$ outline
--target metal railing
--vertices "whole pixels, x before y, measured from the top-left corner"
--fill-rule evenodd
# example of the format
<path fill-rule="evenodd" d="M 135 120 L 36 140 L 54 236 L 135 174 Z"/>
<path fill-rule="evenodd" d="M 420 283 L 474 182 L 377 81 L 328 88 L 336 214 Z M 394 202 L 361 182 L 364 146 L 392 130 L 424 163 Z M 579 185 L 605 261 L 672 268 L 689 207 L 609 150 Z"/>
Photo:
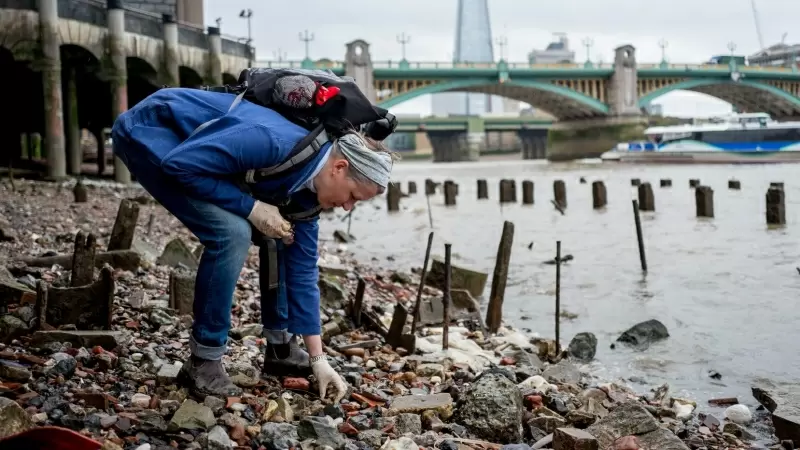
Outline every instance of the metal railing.
<path fill-rule="evenodd" d="M 498 69 L 499 65 L 495 63 L 472 63 L 434 62 L 373 61 L 373 69 L 387 69 L 408 70 L 431 69 Z M 613 69 L 614 65 L 610 63 L 593 63 L 589 66 L 584 63 L 544 64 L 518 63 L 506 63 L 507 68 L 511 70 L 568 70 L 572 71 L 606 69 Z M 729 72 L 731 67 L 727 64 L 677 64 L 650 63 L 646 64 L 638 64 L 636 69 L 651 70 L 694 71 L 712 71 Z M 298 60 L 259 60 L 256 64 L 260 67 L 285 68 L 297 68 L 304 67 L 304 61 Z M 770 72 L 781 73 L 797 71 L 791 67 L 769 66 L 737 65 L 737 70 L 744 72 Z M 343 69 L 346 64 L 342 61 L 320 60 L 310 62 L 310 66 L 317 68 Z"/>

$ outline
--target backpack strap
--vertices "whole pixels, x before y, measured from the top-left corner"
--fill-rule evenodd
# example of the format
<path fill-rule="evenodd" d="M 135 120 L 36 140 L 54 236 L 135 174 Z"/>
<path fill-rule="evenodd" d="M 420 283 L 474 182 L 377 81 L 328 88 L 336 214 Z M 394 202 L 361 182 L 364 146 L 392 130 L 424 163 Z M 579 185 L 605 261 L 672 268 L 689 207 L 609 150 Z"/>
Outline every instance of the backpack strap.
<path fill-rule="evenodd" d="M 258 183 L 267 179 L 281 174 L 285 174 L 301 168 L 319 152 L 323 145 L 329 141 L 329 137 L 323 125 L 319 125 L 294 146 L 289 156 L 284 162 L 266 168 L 249 170 L 245 173 L 244 180 L 247 183 Z"/>

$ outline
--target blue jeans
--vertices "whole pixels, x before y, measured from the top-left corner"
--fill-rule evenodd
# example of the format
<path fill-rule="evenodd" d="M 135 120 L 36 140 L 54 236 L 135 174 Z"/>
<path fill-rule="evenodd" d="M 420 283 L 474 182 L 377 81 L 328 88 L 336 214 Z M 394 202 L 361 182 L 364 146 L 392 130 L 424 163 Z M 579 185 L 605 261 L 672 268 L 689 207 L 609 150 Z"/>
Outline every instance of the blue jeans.
<path fill-rule="evenodd" d="M 136 124 L 127 129 L 118 122 L 112 130 L 113 150 L 139 182 L 159 203 L 183 223 L 199 240 L 205 247 L 200 260 L 195 285 L 195 292 L 193 308 L 194 320 L 190 344 L 192 354 L 202 359 L 219 360 L 227 351 L 227 342 L 231 321 L 232 299 L 241 270 L 248 255 L 252 236 L 252 228 L 247 220 L 211 203 L 193 198 L 185 194 L 181 186 L 162 172 L 157 156 L 165 154 L 181 143 L 180 138 L 167 128 L 149 123 Z M 279 259 L 280 273 L 280 286 L 279 295 L 268 301 L 269 296 L 262 295 L 262 321 L 264 325 L 264 335 L 273 343 L 288 342 L 289 336 L 286 327 L 288 316 L 283 262 Z M 145 137 L 148 147 L 158 146 L 162 148 L 148 150 L 143 147 L 140 137 Z"/>

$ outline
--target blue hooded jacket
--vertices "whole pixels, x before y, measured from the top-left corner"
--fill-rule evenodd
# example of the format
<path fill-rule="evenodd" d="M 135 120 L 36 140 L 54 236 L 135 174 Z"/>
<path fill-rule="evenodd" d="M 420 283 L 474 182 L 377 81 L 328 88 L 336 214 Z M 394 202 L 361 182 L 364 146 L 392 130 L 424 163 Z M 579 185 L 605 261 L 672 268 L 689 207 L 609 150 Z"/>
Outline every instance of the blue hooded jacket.
<path fill-rule="evenodd" d="M 210 202 L 244 218 L 248 217 L 255 203 L 254 197 L 277 204 L 286 200 L 296 203 L 306 209 L 318 206 L 316 195 L 303 186 L 326 159 L 331 147 L 330 143 L 324 144 L 318 154 L 300 169 L 284 176 L 249 185 L 254 196 L 244 193 L 232 178 L 243 175 L 247 170 L 269 167 L 285 161 L 296 143 L 308 134 L 307 130 L 289 121 L 275 111 L 244 100 L 232 110 L 228 111 L 235 98 L 233 94 L 218 93 L 186 88 L 169 88 L 157 91 L 121 116 L 115 125 L 128 134 L 136 123 L 148 122 L 171 129 L 182 140 L 181 144 L 167 151 L 156 145 L 147 146 L 147 157 L 159 165 L 165 173 L 178 181 L 190 196 Z M 310 221 L 294 222 L 295 242 L 282 250 L 285 273 L 286 293 L 289 301 L 298 305 L 299 317 L 289 317 L 292 332 L 307 335 L 320 334 L 318 271 L 318 218 Z M 200 125 L 214 119 L 219 119 L 195 134 L 191 135 Z M 147 136 L 140 136 L 139 140 L 146 141 Z"/>

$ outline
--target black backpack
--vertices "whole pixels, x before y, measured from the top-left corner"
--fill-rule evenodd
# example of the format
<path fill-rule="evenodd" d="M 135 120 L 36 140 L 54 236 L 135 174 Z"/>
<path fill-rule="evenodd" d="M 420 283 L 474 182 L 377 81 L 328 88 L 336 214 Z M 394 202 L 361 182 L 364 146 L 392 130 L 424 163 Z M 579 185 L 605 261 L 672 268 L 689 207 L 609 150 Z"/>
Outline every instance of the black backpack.
<path fill-rule="evenodd" d="M 285 175 L 302 167 L 311 160 L 326 142 L 339 137 L 353 129 L 360 130 L 367 136 L 381 142 L 396 129 L 397 119 L 385 109 L 372 104 L 350 77 L 339 77 L 328 70 L 283 68 L 249 68 L 242 71 L 235 86 L 228 85 L 202 88 L 209 91 L 238 94 L 228 111 L 234 109 L 243 99 L 278 112 L 292 122 L 308 130 L 308 134 L 294 147 L 285 161 L 272 167 L 250 170 L 239 178 L 239 186 L 250 193 L 249 184 L 257 183 L 280 174 Z M 313 211 L 290 214 L 299 219 L 314 216 Z M 199 126 L 193 134 L 213 123 L 215 119 Z"/>
<path fill-rule="evenodd" d="M 229 110 L 233 109 L 244 99 L 259 105 L 275 110 L 294 123 L 308 130 L 309 134 L 297 144 L 283 164 L 251 172 L 246 177 L 248 183 L 258 182 L 268 177 L 302 167 L 303 163 L 313 157 L 323 144 L 344 134 L 353 129 L 360 130 L 369 137 L 381 142 L 394 131 L 397 125 L 396 117 L 385 109 L 372 104 L 350 77 L 340 77 L 327 70 L 283 68 L 247 68 L 240 73 L 237 86 L 205 87 L 210 91 L 233 93 L 238 95 Z M 195 133 L 211 123 L 207 122 L 196 129 Z M 305 85 L 298 85 L 298 80 L 305 81 Z"/>

